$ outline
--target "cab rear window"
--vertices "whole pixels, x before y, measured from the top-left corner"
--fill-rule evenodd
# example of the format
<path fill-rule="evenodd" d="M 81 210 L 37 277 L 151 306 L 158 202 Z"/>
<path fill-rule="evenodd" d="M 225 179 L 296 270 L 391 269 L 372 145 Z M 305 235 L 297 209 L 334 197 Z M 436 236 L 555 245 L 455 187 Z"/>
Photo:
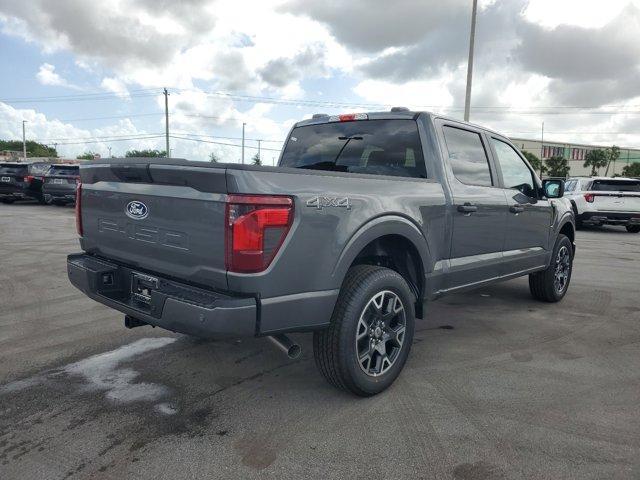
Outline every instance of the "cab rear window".
<path fill-rule="evenodd" d="M 286 145 L 279 166 L 284 167 L 406 177 L 426 178 L 426 170 L 416 121 L 412 120 L 365 120 L 359 121 L 320 124 L 297 127 L 292 132 Z"/>
<path fill-rule="evenodd" d="M 590 190 L 595 191 L 610 191 L 633 192 L 640 192 L 640 181 L 634 181 L 626 180 L 628 181 L 616 180 L 595 180 L 592 184 Z"/>

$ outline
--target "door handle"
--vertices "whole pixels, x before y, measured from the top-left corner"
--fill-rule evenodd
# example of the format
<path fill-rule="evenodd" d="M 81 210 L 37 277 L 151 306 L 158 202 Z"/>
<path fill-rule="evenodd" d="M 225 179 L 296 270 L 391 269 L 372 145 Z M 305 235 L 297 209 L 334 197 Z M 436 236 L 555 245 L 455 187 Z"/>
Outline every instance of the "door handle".
<path fill-rule="evenodd" d="M 469 214 L 477 211 L 478 207 L 477 206 L 467 202 L 462 205 L 457 205 L 457 210 L 462 213 Z"/>
<path fill-rule="evenodd" d="M 524 212 L 524 207 L 520 205 L 512 205 L 509 209 L 509 211 L 516 214 Z"/>

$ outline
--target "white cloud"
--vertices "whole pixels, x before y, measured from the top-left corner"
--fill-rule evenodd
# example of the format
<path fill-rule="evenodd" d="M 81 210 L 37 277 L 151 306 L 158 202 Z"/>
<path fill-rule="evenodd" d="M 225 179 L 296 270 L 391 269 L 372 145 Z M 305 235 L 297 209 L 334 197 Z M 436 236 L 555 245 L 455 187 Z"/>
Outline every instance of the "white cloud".
<path fill-rule="evenodd" d="M 36 77 L 42 85 L 55 86 L 60 86 L 75 89 L 80 89 L 77 86 L 70 83 L 55 72 L 55 66 L 48 63 L 44 63 L 39 67 L 39 71 L 37 72 Z"/>
<path fill-rule="evenodd" d="M 118 78 L 108 77 L 104 77 L 101 83 L 101 87 L 110 92 L 114 93 L 121 98 L 129 98 L 129 92 L 125 83 Z"/>

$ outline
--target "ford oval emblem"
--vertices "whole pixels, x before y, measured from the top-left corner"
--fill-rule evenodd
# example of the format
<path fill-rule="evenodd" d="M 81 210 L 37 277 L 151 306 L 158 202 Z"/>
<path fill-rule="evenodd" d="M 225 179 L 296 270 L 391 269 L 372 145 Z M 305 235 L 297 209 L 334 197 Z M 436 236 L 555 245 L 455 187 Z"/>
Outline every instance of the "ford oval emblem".
<path fill-rule="evenodd" d="M 149 210 L 147 206 L 143 203 L 139 201 L 132 201 L 127 204 L 125 211 L 126 215 L 133 219 L 140 220 L 145 218 L 148 216 Z"/>

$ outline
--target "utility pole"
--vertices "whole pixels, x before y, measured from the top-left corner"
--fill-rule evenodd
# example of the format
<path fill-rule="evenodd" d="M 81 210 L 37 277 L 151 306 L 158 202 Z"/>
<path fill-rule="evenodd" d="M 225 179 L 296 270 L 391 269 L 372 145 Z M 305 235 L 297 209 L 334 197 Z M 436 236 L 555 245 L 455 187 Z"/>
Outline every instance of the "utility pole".
<path fill-rule="evenodd" d="M 23 141 L 23 159 L 26 163 L 27 160 L 26 143 L 25 127 L 25 123 L 28 122 L 24 120 L 22 121 Z"/>
<path fill-rule="evenodd" d="M 259 139 L 257 140 L 258 146 L 258 158 L 261 159 L 261 140 Z"/>
<path fill-rule="evenodd" d="M 246 123 L 243 122 L 242 127 L 242 152 L 241 159 L 243 165 L 245 162 L 245 129 Z"/>
<path fill-rule="evenodd" d="M 474 45 L 475 39 L 476 18 L 477 12 L 477 0 L 473 0 L 470 37 L 468 61 L 467 78 L 465 100 L 464 121 L 469 121 L 471 93 L 473 70 Z"/>
<path fill-rule="evenodd" d="M 54 150 L 57 158 L 58 155 L 57 150 L 57 142 L 54 142 Z"/>
<path fill-rule="evenodd" d="M 111 146 L 108 146 L 109 156 L 109 158 L 112 158 L 112 152 L 111 154 L 112 148 Z"/>
<path fill-rule="evenodd" d="M 166 88 L 164 88 L 163 91 L 165 98 L 165 113 L 166 147 L 166 156 L 169 157 L 170 148 L 169 145 L 169 121 L 168 102 L 168 98 L 169 94 Z"/>
<path fill-rule="evenodd" d="M 543 171 L 543 165 L 544 159 L 543 161 L 544 147 L 544 121 L 542 122 L 541 133 L 541 139 L 540 160 L 540 178 L 542 178 Z"/>

